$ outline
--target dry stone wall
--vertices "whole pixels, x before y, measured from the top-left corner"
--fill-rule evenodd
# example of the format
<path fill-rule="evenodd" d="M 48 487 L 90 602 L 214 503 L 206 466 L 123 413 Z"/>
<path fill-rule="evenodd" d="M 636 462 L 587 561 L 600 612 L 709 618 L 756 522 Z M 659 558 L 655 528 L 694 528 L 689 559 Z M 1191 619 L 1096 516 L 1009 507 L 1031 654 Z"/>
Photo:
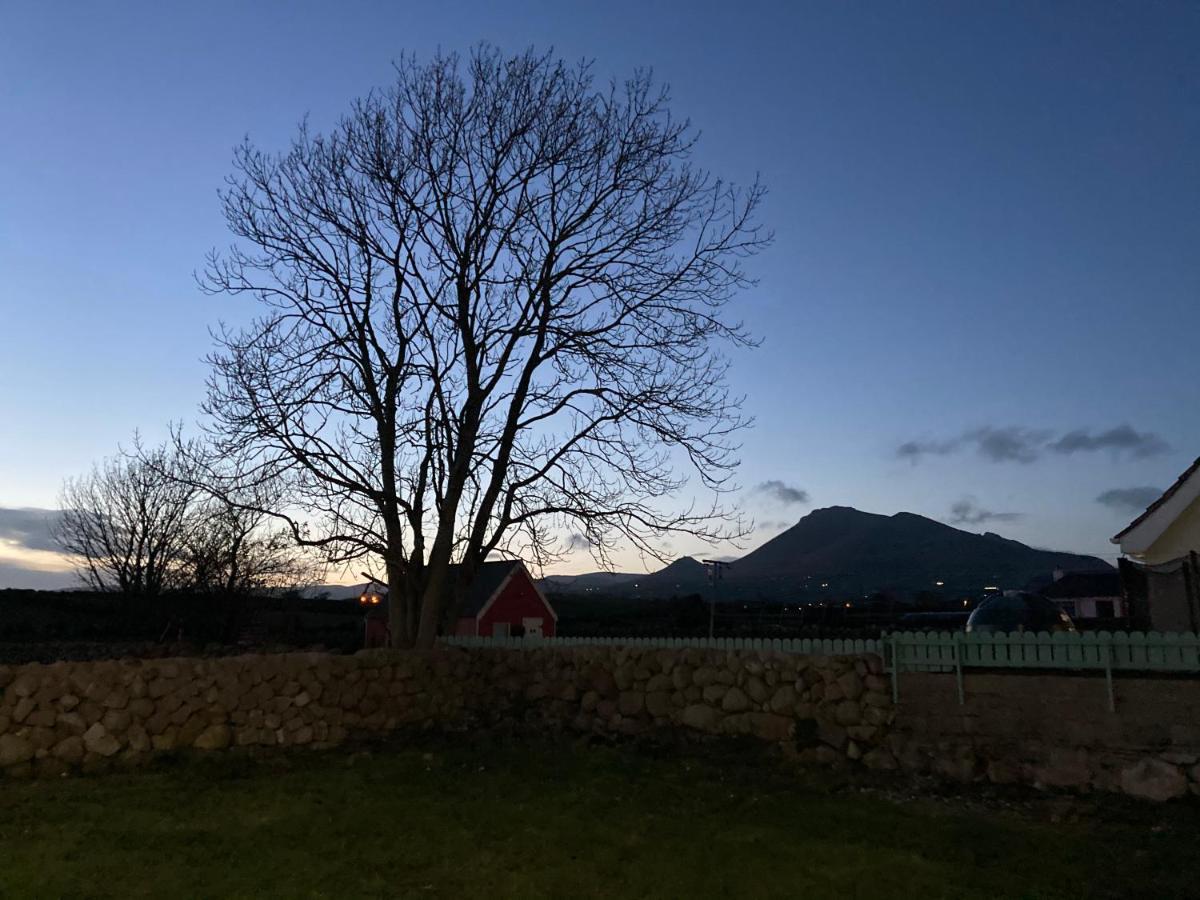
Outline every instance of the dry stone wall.
<path fill-rule="evenodd" d="M 429 653 L 370 651 L 351 656 L 289 654 L 208 659 L 122 660 L 0 667 L 0 771 L 9 776 L 48 775 L 144 764 L 156 755 L 183 750 L 218 751 L 236 747 L 334 746 L 349 740 L 377 738 L 405 729 L 521 728 L 631 736 L 666 730 L 689 735 L 748 735 L 780 745 L 815 763 L 851 759 L 886 769 L 895 764 L 884 744 L 893 713 L 878 657 L 800 657 L 750 651 L 597 647 L 529 650 L 441 649 Z"/>
<path fill-rule="evenodd" d="M 802 762 L 927 773 L 961 781 L 1031 784 L 1053 789 L 1118 791 L 1159 801 L 1200 793 L 1200 679 L 1120 679 L 1116 712 L 1109 712 L 1102 680 L 1064 675 L 970 674 L 962 706 L 952 674 L 906 674 L 901 677 L 899 706 L 892 706 L 890 683 L 877 656 L 799 656 L 752 650 L 580 646 L 530 649 L 444 648 L 429 652 L 366 651 L 352 656 L 306 653 L 194 659 L 120 660 L 0 666 L 0 777 L 50 775 L 144 764 L 161 754 L 261 747 L 332 747 L 350 741 L 378 739 L 410 729 L 488 730 L 702 739 L 741 735 L 776 747 Z"/>

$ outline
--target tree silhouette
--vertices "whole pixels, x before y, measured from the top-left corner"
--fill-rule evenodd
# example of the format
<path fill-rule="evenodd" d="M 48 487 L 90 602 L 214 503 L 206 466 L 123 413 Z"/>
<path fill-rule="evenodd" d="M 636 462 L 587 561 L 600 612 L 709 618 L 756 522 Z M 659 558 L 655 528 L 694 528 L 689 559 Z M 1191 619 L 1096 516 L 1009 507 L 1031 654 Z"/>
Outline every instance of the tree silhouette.
<path fill-rule="evenodd" d="M 695 134 L 668 112 L 668 94 L 641 71 L 624 83 L 598 87 L 587 64 L 572 65 L 532 52 L 509 57 L 485 45 L 468 55 L 398 63 L 394 85 L 362 100 L 326 135 L 301 127 L 288 152 L 273 156 L 246 142 L 238 148 L 222 206 L 236 243 L 211 257 L 200 280 L 209 291 L 254 296 L 263 310 L 251 327 L 220 331 L 205 410 L 221 446 L 254 452 L 259 473 L 289 480 L 293 512 L 284 516 L 297 540 L 323 549 L 334 563 L 378 555 L 386 568 L 394 643 L 427 645 L 450 619 L 476 568 L 489 554 L 522 556 L 538 567 L 556 558 L 580 534 L 602 564 L 622 541 L 657 557 L 662 534 L 680 531 L 714 540 L 738 531 L 740 525 L 718 502 L 735 462 L 736 433 L 746 422 L 725 384 L 727 362 L 719 347 L 752 343 L 742 326 L 722 317 L 728 300 L 749 282 L 741 264 L 770 238 L 753 220 L 763 192 L 757 183 L 741 191 L 691 164 Z M 673 505 L 690 469 L 713 494 L 712 504 Z"/>

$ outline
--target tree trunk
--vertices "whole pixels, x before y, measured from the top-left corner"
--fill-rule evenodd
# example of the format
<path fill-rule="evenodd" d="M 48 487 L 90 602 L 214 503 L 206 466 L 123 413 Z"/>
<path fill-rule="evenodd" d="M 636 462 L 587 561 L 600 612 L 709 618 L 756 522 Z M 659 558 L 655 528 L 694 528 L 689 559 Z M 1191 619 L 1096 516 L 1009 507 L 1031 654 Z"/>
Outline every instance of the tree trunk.
<path fill-rule="evenodd" d="M 388 607 L 389 645 L 394 648 L 412 647 L 415 635 L 411 631 L 409 612 L 413 601 L 412 590 L 404 566 L 389 560 L 386 564 L 388 583 Z"/>

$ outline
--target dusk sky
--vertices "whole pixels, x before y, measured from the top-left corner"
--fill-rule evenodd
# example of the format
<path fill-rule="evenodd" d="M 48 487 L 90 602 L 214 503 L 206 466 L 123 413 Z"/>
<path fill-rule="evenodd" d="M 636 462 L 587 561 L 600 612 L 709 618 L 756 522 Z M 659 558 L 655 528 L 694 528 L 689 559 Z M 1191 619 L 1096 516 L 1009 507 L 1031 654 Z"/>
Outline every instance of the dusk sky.
<path fill-rule="evenodd" d="M 216 195 L 244 134 L 264 148 L 283 149 L 304 115 L 321 130 L 371 88 L 386 85 L 398 54 L 467 49 L 484 39 L 508 51 L 552 47 L 565 58 L 591 57 L 605 78 L 648 66 L 673 89 L 674 109 L 702 129 L 698 160 L 726 178 L 745 183 L 759 173 L 770 192 L 762 214 L 776 241 L 752 266 L 761 283 L 737 299 L 735 310 L 764 343 L 736 357 L 731 379 L 758 423 L 744 438 L 741 503 L 759 522 L 751 548 L 816 507 L 847 505 L 874 512 L 912 511 L 975 531 L 991 530 L 1037 546 L 1116 558 L 1108 539 L 1200 453 L 1200 4 L 1001 3 L 446 3 L 4 3 L 0 27 L 0 585 L 66 584 L 70 578 L 34 571 L 61 568 L 28 508 L 53 508 L 63 476 L 80 473 L 139 429 L 157 438 L 170 420 L 193 419 L 202 396 L 209 326 L 250 316 L 251 302 L 203 296 L 192 279 L 207 250 L 228 242 Z M 595 568 L 581 555 L 566 570 Z"/>

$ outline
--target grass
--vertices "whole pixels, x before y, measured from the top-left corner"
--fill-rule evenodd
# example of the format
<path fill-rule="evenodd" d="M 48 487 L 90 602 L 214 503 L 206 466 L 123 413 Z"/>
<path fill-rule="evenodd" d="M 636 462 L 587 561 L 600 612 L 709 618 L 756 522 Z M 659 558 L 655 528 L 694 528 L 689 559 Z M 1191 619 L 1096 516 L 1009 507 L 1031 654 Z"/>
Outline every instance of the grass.
<path fill-rule="evenodd" d="M 1017 813 L 958 802 L 899 802 L 832 783 L 808 783 L 776 767 L 734 761 L 565 745 L 436 746 L 429 747 L 197 761 L 137 773 L 34 782 L 0 781 L 0 898 L 16 897 L 730 897 L 1032 897 L 1200 897 L 1200 863 L 1195 850 L 1200 816 L 1194 807 L 1102 806 L 1078 822 L 1050 822 L 1047 802 L 1027 804 Z"/>

